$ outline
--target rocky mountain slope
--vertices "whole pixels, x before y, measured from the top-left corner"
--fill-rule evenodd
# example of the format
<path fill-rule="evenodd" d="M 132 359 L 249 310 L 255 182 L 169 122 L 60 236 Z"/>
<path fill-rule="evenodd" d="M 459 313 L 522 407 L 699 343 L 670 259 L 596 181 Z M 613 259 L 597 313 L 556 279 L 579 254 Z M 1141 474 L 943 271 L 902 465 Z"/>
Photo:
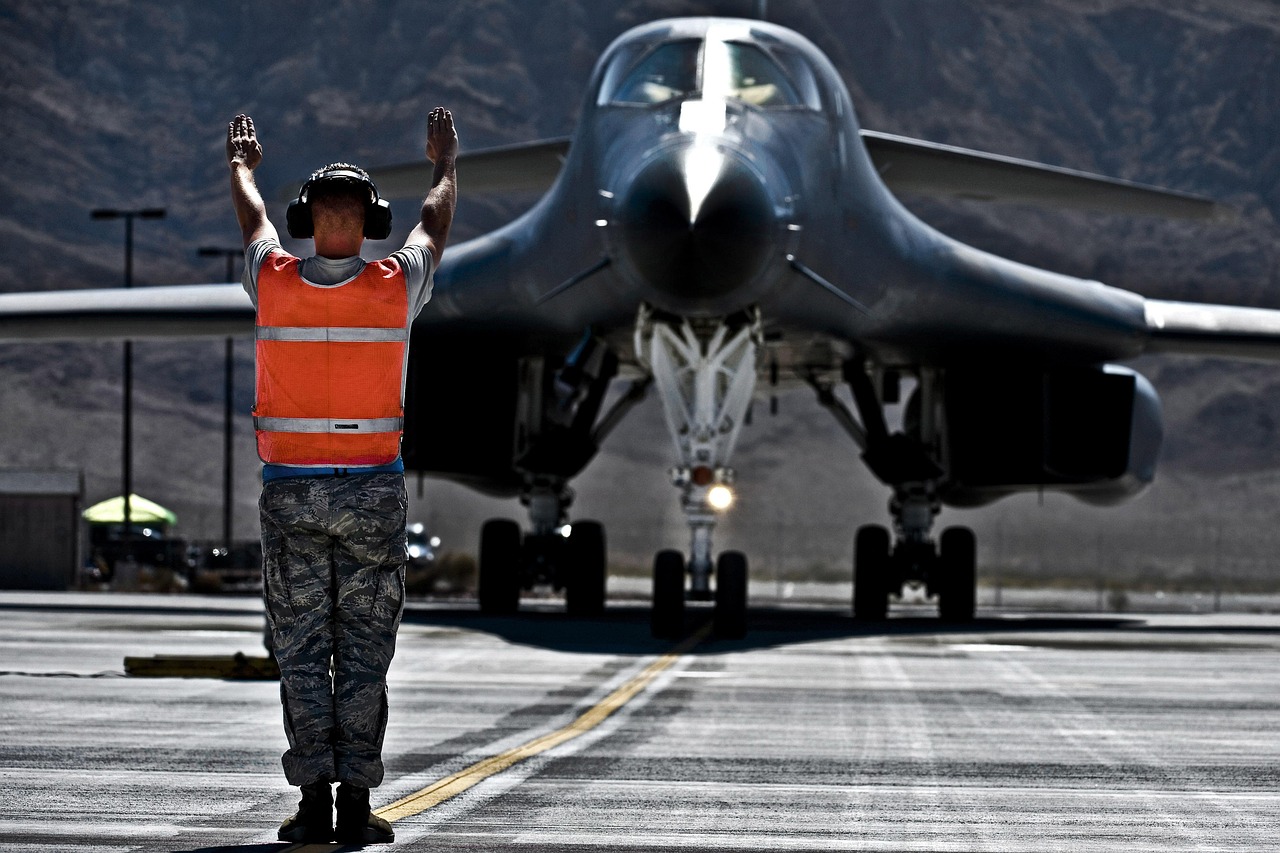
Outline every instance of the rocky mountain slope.
<path fill-rule="evenodd" d="M 225 122 L 238 111 L 254 114 L 267 150 L 259 181 L 268 190 L 293 186 L 316 165 L 341 158 L 366 163 L 399 162 L 419 156 L 428 108 L 442 102 L 456 113 L 464 146 L 476 148 L 570 133 L 593 62 L 610 40 L 632 25 L 668 14 L 750 15 L 752 0 L 339 1 L 319 6 L 286 1 L 133 3 L 122 0 L 11 1 L 0 8 L 0 108 L 6 130 L 6 163 L 0 181 L 0 291 L 114 286 L 122 280 L 122 225 L 88 218 L 94 207 L 165 206 L 167 219 L 137 223 L 135 276 L 138 286 L 222 280 L 222 262 L 196 256 L 196 246 L 237 244 L 221 151 Z M 865 127 L 1211 195 L 1239 209 L 1238 221 L 1220 225 L 1066 213 L 1030 208 L 906 199 L 928 221 L 963 240 L 1020 260 L 1161 297 L 1280 307 L 1280 7 L 1266 0 L 1058 0 L 774 0 L 768 18 L 811 37 L 841 68 Z M 1161 566 L 1186 574 L 1209 540 L 1244 572 L 1268 572 L 1280 460 L 1275 366 L 1165 358 L 1141 364 L 1165 398 L 1169 424 L 1163 474 L 1150 494 L 1120 511 L 1099 511 L 1066 501 L 1021 499 L 943 520 L 978 526 L 985 562 L 1087 571 L 1101 551 L 1131 554 L 1126 572 Z M 792 570 L 846 564 L 854 526 L 886 517 L 883 494 L 829 418 L 806 395 L 789 395 L 778 418 L 758 416 L 739 452 L 743 505 L 725 525 L 726 541 Z M 84 468 L 91 502 L 119 491 L 119 345 L 0 345 L 0 465 Z M 221 343 L 138 343 L 137 490 L 176 508 L 187 536 L 215 535 L 220 515 Z M 616 434 L 579 484 L 579 512 L 607 520 L 618 555 L 641 563 L 659 546 L 684 544 L 675 498 L 665 479 L 668 444 L 652 401 Z M 445 486 L 429 484 L 414 509 L 460 547 L 471 546 L 481 517 L 511 511 Z M 256 466 L 246 417 L 236 442 L 237 535 L 255 535 Z M 466 197 L 455 237 L 462 239 L 496 226 L 526 201 Z M 247 413 L 252 379 L 250 346 L 237 345 L 237 411 Z M 412 223 L 413 205 L 397 203 L 396 242 Z M 1077 546 L 1083 529 L 1096 547 L 1087 555 Z"/>

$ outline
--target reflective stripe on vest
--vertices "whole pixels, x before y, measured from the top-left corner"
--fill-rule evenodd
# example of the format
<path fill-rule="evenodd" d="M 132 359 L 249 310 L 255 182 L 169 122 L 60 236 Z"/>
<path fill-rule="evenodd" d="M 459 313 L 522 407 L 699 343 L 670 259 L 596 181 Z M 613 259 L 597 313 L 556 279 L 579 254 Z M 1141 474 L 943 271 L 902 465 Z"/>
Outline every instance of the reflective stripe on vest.
<path fill-rule="evenodd" d="M 257 340 L 290 341 L 377 342 L 399 342 L 408 340 L 408 328 L 324 327 L 300 327 L 258 326 L 255 332 Z"/>
<path fill-rule="evenodd" d="M 404 419 L 392 417 L 386 418 L 344 420 L 338 419 L 309 418 L 254 417 L 255 429 L 262 431 L 301 433 L 336 433 L 353 432 L 374 433 L 401 432 Z"/>
<path fill-rule="evenodd" d="M 410 321 L 406 279 L 398 264 L 391 260 L 368 262 L 356 277 L 337 285 L 314 285 L 301 277 L 299 258 L 275 251 L 265 259 L 259 272 L 256 341 L 257 397 L 253 414 L 259 455 L 264 462 L 300 466 L 369 467 L 391 463 L 399 456 L 403 417 L 403 399 Z"/>

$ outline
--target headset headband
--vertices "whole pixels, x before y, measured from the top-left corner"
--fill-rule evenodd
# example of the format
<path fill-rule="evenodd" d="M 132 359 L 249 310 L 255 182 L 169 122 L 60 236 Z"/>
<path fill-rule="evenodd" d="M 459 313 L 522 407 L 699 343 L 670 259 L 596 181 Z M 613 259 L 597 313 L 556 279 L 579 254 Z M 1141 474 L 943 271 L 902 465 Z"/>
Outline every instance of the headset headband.
<path fill-rule="evenodd" d="M 311 189 L 316 185 L 333 181 L 352 182 L 365 186 L 371 192 L 371 199 L 375 201 L 379 198 L 378 189 L 370 177 L 362 169 L 344 164 L 335 164 L 315 171 L 304 184 L 299 193 L 299 198 L 306 203 Z"/>

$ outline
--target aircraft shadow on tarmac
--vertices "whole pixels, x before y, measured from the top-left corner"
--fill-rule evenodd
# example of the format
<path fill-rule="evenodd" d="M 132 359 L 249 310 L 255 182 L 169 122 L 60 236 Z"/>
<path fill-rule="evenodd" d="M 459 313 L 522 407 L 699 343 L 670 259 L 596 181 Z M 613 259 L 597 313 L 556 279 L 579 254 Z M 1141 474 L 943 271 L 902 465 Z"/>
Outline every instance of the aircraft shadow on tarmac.
<path fill-rule="evenodd" d="M 276 853 L 292 845 L 281 842 L 263 843 L 239 845 L 226 845 L 178 850 L 173 853 Z M 331 847 L 334 851 L 345 849 L 361 849 L 359 848 L 345 848 Z"/>
<path fill-rule="evenodd" d="M 748 633 L 741 639 L 728 640 L 709 635 L 697 648 L 699 654 L 717 654 L 843 638 L 920 636 L 957 637 L 998 634 L 1056 632 L 1142 631 L 1148 624 L 1142 617 L 1104 615 L 1021 616 L 1017 615 L 982 617 L 966 623 L 947 623 L 934 618 L 906 616 L 875 623 L 857 622 L 845 609 L 777 606 L 763 606 L 750 608 Z M 488 616 L 466 607 L 449 608 L 415 607 L 411 601 L 403 617 L 404 624 L 486 632 L 516 644 L 566 652 L 624 654 L 656 654 L 670 651 L 675 642 L 651 637 L 648 603 L 611 606 L 603 618 L 575 618 L 551 609 L 528 608 L 513 616 Z M 684 636 L 691 636 L 712 621 L 712 610 L 691 603 L 686 611 Z"/>

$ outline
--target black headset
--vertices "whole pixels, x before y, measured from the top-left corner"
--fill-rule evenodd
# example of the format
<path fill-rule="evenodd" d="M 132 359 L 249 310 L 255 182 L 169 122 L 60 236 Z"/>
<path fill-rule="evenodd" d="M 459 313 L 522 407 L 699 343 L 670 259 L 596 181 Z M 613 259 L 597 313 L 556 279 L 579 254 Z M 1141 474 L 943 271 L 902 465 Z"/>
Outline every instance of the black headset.
<path fill-rule="evenodd" d="M 377 240 L 385 239 L 390 235 L 392 220 L 392 211 L 389 203 L 381 198 L 375 184 L 363 169 L 349 164 L 336 163 L 315 171 L 301 188 L 298 197 L 288 205 L 286 216 L 287 230 L 291 237 L 300 239 L 314 237 L 314 228 L 310 192 L 315 185 L 329 181 L 341 181 L 355 183 L 368 189 L 370 196 L 365 208 L 363 235 L 366 239 Z"/>

